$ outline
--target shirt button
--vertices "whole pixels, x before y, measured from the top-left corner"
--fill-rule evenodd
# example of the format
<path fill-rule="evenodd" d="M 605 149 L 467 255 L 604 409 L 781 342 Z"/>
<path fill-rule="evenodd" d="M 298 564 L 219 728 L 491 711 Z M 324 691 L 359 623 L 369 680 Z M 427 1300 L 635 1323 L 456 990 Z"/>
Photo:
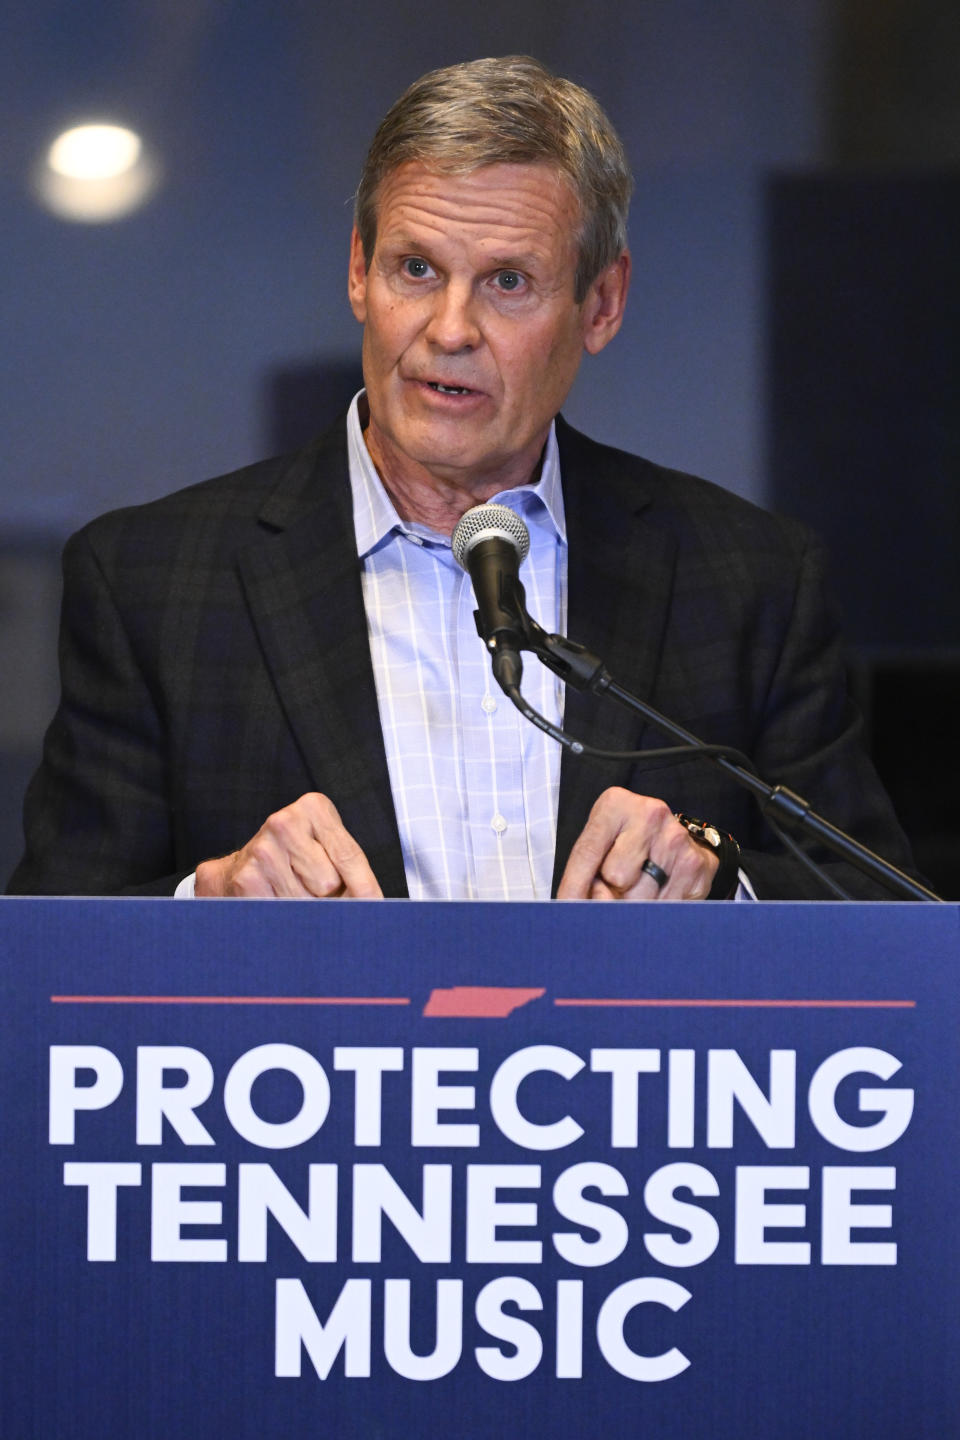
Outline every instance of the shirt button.
<path fill-rule="evenodd" d="M 507 828 L 507 822 L 501 813 L 496 813 L 491 820 L 491 828 L 498 834 L 503 834 Z"/>
<path fill-rule="evenodd" d="M 497 702 L 491 695 L 487 695 L 482 698 L 481 705 L 483 711 L 488 714 L 493 714 L 497 709 Z"/>
<path fill-rule="evenodd" d="M 423 547 L 424 543 L 423 538 L 415 534 L 408 534 L 407 537 L 410 541 L 419 547 Z"/>

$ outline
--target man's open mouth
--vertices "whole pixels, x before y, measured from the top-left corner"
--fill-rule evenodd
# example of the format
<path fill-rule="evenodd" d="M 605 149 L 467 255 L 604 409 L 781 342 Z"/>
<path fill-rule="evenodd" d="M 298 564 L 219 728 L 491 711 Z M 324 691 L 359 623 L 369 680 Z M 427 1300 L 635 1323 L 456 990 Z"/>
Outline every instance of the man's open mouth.
<path fill-rule="evenodd" d="M 467 387 L 446 385 L 436 382 L 428 381 L 427 383 L 430 388 L 438 393 L 456 395 L 469 395 L 467 394 L 477 393 Z"/>

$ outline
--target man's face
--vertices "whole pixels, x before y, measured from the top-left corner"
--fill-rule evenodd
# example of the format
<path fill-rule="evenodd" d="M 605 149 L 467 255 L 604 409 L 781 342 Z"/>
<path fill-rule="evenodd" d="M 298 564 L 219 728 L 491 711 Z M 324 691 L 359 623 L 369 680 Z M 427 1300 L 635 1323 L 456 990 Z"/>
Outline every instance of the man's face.
<path fill-rule="evenodd" d="M 614 322 L 606 314 L 599 280 L 580 306 L 573 299 L 579 208 L 569 188 L 546 165 L 490 165 L 465 175 L 440 175 L 417 163 L 406 163 L 387 176 L 380 189 L 375 250 L 368 269 L 357 234 L 353 234 L 348 292 L 355 315 L 364 325 L 363 366 L 370 411 L 367 444 L 385 477 L 434 478 L 478 495 L 525 482 L 536 465 L 550 425 L 573 383 L 583 349 L 599 350 L 619 327 L 622 299 Z"/>

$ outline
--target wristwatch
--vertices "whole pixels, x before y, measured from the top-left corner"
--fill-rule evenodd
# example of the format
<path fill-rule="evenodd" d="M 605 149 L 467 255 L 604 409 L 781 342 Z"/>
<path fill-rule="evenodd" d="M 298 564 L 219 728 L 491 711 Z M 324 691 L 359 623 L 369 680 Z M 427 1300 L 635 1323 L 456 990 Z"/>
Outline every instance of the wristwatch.
<path fill-rule="evenodd" d="M 735 895 L 739 880 L 740 847 L 733 836 L 708 823 L 679 812 L 675 817 L 695 842 L 713 851 L 719 862 L 710 892 L 706 898 L 710 900 L 728 900 Z"/>

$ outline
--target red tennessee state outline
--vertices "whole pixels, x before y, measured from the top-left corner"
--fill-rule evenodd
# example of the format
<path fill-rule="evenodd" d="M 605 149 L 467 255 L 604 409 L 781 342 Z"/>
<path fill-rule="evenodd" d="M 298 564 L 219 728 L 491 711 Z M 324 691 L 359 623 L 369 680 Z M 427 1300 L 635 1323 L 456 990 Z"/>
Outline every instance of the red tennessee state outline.
<path fill-rule="evenodd" d="M 447 988 L 434 988 L 422 1012 L 425 1017 L 436 1018 L 506 1018 L 515 1010 L 545 995 L 545 987 L 513 987 L 456 986 Z"/>

